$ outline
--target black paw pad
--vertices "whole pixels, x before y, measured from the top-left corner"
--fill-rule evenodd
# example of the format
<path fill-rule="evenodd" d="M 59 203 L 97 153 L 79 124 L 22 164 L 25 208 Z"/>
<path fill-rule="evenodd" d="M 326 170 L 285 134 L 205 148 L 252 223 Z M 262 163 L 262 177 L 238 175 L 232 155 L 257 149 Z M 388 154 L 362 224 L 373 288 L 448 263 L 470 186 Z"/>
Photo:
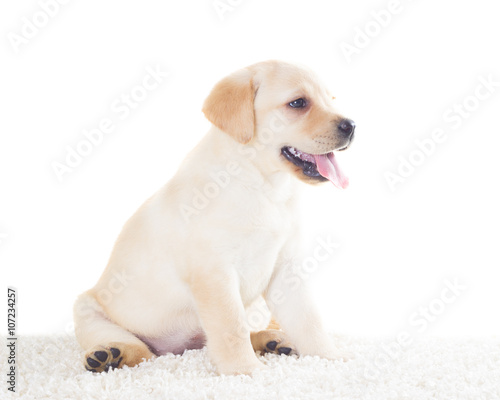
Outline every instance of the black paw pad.
<path fill-rule="evenodd" d="M 103 362 L 106 361 L 108 357 L 108 353 L 104 351 L 96 351 L 95 353 L 94 351 L 94 355 L 99 361 Z M 92 364 L 91 366 L 93 366 Z"/>
<path fill-rule="evenodd" d="M 278 349 L 278 353 L 281 355 L 282 354 L 289 355 L 292 349 L 288 347 L 282 347 Z"/>
<path fill-rule="evenodd" d="M 120 359 L 115 362 L 109 364 L 109 367 L 112 369 L 118 368 L 118 367 L 120 364 L 123 358 L 122 356 Z"/>
<path fill-rule="evenodd" d="M 114 359 L 118 358 L 120 355 L 120 350 L 116 348 L 110 348 L 110 352 L 111 352 Z"/>
<path fill-rule="evenodd" d="M 88 359 L 87 357 L 87 363 L 90 367 L 95 368 L 100 366 L 101 364 L 100 362 L 89 357 Z"/>
<path fill-rule="evenodd" d="M 275 341 L 271 341 L 267 343 L 266 347 L 272 351 L 274 351 L 275 350 L 278 343 Z"/>

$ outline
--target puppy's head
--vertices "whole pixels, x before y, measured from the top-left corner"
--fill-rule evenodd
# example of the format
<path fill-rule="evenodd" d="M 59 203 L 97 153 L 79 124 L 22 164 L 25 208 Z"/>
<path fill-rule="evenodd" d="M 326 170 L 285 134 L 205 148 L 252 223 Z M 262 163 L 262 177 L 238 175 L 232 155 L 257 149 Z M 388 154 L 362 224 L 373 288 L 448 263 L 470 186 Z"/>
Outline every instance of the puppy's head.
<path fill-rule="evenodd" d="M 217 127 L 245 146 L 253 146 L 260 161 L 270 170 L 283 169 L 290 171 L 298 178 L 309 183 L 330 181 L 339 188 L 347 188 L 348 180 L 339 167 L 335 157 L 335 151 L 342 151 L 349 147 L 354 137 L 355 125 L 353 121 L 338 114 L 333 107 L 332 97 L 312 72 L 294 65 L 278 61 L 267 61 L 250 66 L 234 73 L 218 82 L 204 103 L 203 110 L 206 117 Z"/>

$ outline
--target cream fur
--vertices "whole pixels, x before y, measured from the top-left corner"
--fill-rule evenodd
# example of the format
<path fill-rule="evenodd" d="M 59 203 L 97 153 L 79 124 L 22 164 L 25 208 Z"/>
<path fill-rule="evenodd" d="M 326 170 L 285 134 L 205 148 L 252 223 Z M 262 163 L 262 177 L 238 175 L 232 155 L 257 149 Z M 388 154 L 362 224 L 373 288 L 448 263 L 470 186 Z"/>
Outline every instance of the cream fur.
<path fill-rule="evenodd" d="M 333 148 L 319 148 L 310 130 L 321 133 L 331 130 L 332 122 L 340 118 L 331 105 L 331 96 L 309 71 L 292 65 L 274 61 L 255 65 L 245 69 L 256 95 L 253 107 L 255 121 L 254 136 L 250 141 L 241 140 L 230 132 L 224 132 L 214 125 L 200 143 L 186 158 L 173 178 L 141 207 L 126 223 L 115 245 L 106 269 L 95 287 L 81 295 L 75 305 L 76 336 L 85 350 L 118 342 L 137 345 L 144 344 L 137 337 L 159 338 L 192 337 L 201 332 L 206 336 L 209 354 L 221 373 L 250 373 L 263 365 L 256 357 L 250 341 L 250 330 L 245 320 L 245 309 L 263 294 L 272 313 L 300 354 L 317 355 L 331 359 L 342 358 L 343 354 L 330 342 L 305 286 L 290 288 L 284 281 L 285 267 L 290 260 L 299 257 L 297 192 L 302 179 L 280 155 L 280 147 L 287 144 L 309 151 L 327 151 Z M 296 96 L 307 96 L 315 100 L 316 113 L 314 121 L 305 116 L 292 115 L 284 106 Z M 195 189 L 203 193 L 207 185 L 211 188 L 219 187 L 218 193 L 199 209 L 194 207 Z M 218 185 L 215 176 L 230 178 L 225 188 Z M 283 294 L 279 301 L 273 300 L 272 294 L 277 291 Z M 210 120 L 210 104 L 205 104 L 204 111 Z M 337 138 L 332 130 L 332 147 Z"/>

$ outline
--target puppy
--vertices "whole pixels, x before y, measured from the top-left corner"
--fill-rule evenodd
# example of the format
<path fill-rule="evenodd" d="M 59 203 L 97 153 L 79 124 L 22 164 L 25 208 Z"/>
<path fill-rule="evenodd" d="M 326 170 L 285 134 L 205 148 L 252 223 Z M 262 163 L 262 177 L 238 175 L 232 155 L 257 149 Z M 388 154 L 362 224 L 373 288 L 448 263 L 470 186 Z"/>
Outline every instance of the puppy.
<path fill-rule="evenodd" d="M 355 123 L 335 112 L 330 94 L 313 73 L 301 67 L 278 61 L 268 61 L 253 65 L 233 73 L 216 84 L 203 105 L 203 112 L 213 126 L 199 144 L 186 158 L 173 178 L 153 196 L 128 220 L 117 240 L 106 269 L 96 285 L 77 299 L 74 309 L 76 337 L 86 352 L 84 363 L 88 371 L 99 372 L 125 365 L 132 366 L 158 355 L 167 353 L 182 354 L 185 349 L 199 349 L 206 345 L 211 359 L 221 374 L 248 374 L 265 366 L 254 352 L 267 351 L 282 354 L 316 355 L 332 360 L 343 358 L 344 354 L 331 342 L 303 283 L 291 286 L 285 282 L 291 261 L 300 257 L 299 247 L 296 195 L 300 182 L 315 184 L 329 181 L 339 188 L 346 188 L 348 180 L 337 163 L 335 152 L 346 149 L 353 140 Z M 250 333 L 244 311 L 262 295 L 275 321 L 268 330 Z"/>

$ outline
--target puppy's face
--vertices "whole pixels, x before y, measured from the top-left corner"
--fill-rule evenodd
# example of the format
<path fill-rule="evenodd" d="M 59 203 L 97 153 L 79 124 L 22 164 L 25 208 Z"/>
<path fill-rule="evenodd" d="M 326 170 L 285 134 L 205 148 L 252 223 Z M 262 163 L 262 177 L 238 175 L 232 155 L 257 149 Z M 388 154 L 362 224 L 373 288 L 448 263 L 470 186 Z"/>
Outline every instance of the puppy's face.
<path fill-rule="evenodd" d="M 269 61 L 254 65 L 236 72 L 218 83 L 206 101 L 203 110 L 208 119 L 218 127 L 242 143 L 255 146 L 259 156 L 266 159 L 270 169 L 286 169 L 303 181 L 310 183 L 330 181 L 339 188 L 345 188 L 348 183 L 347 177 L 343 174 L 337 163 L 334 152 L 345 150 L 353 140 L 355 127 L 354 122 L 338 114 L 333 107 L 333 100 L 331 95 L 312 72 L 291 64 L 275 61 Z"/>

